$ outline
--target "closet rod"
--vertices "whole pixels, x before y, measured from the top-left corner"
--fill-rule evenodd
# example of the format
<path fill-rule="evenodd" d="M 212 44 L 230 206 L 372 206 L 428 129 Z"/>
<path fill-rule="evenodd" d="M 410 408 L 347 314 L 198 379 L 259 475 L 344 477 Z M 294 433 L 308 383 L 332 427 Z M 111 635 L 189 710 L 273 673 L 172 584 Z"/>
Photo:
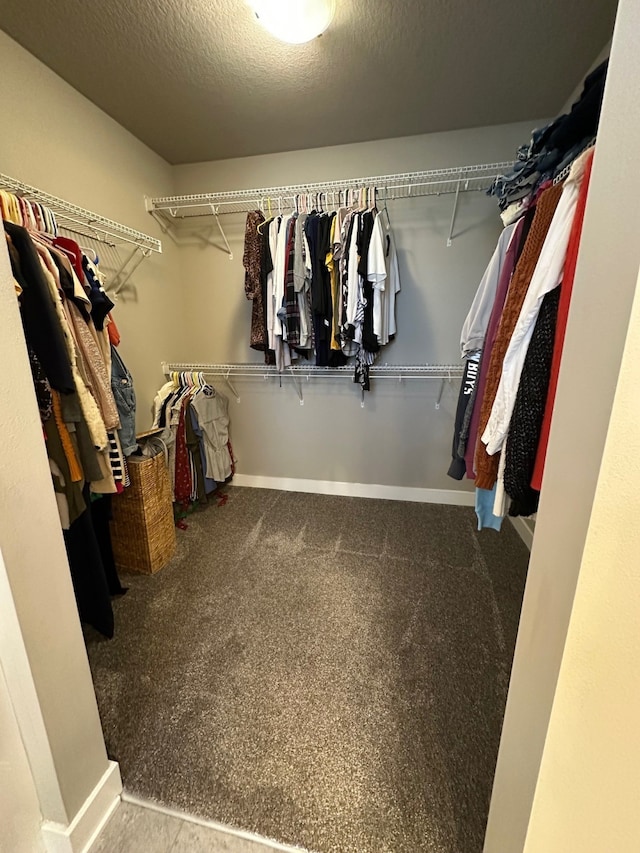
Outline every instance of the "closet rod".
<path fill-rule="evenodd" d="M 250 363 L 220 364 L 162 362 L 162 372 L 168 376 L 173 372 L 201 373 L 222 378 L 229 387 L 236 400 L 240 403 L 240 397 L 231 381 L 234 378 L 267 380 L 271 378 L 280 379 L 290 377 L 294 383 L 301 405 L 305 404 L 300 380 L 309 381 L 314 378 L 327 379 L 339 378 L 353 380 L 354 366 L 348 365 L 341 367 L 322 367 L 314 365 L 293 365 L 280 373 L 275 366 Z M 436 364 L 412 365 L 394 365 L 383 364 L 370 366 L 369 373 L 372 378 L 394 379 L 399 382 L 412 379 L 438 379 L 442 382 L 435 409 L 439 408 L 445 381 L 462 378 L 464 368 L 460 365 Z"/>
<path fill-rule="evenodd" d="M 279 372 L 275 366 L 255 363 L 244 363 L 222 364 L 162 362 L 163 373 L 167 375 L 172 372 L 199 372 L 211 375 L 226 375 L 254 377 L 287 375 L 283 372 Z M 463 366 L 446 364 L 380 365 L 374 364 L 370 369 L 370 375 L 397 379 L 422 378 L 450 379 L 459 378 L 463 375 Z M 304 377 L 353 377 L 353 365 L 338 367 L 325 367 L 308 364 L 296 364 L 286 369 Z"/>
<path fill-rule="evenodd" d="M 0 174 L 0 189 L 24 197 L 30 201 L 39 203 L 51 209 L 62 229 L 78 233 L 105 243 L 122 242 L 134 245 L 144 253 L 162 253 L 162 246 L 160 241 L 150 236 L 68 202 L 4 174 Z"/>
<path fill-rule="evenodd" d="M 264 209 L 270 203 L 275 213 L 279 207 L 291 209 L 296 206 L 296 197 L 304 195 L 323 195 L 325 206 L 340 203 L 340 193 L 365 188 L 375 188 L 381 201 L 422 196 L 487 190 L 497 176 L 512 168 L 511 161 L 487 164 L 461 166 L 451 168 L 335 180 L 331 181 L 199 194 L 151 198 L 146 200 L 147 210 L 152 214 L 160 214 L 169 221 L 192 217 L 247 212 L 257 208 Z"/>

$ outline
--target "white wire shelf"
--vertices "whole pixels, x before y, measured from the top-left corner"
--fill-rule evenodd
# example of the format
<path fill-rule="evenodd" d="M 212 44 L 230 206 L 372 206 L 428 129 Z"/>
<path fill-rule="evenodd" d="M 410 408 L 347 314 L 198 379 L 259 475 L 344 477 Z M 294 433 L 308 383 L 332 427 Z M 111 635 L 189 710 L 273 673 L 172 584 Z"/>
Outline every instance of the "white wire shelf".
<path fill-rule="evenodd" d="M 112 245 L 126 243 L 135 246 L 145 256 L 152 252 L 162 253 L 162 246 L 160 241 L 150 236 L 61 199 L 9 176 L 0 173 L 0 188 L 7 191 L 47 207 L 53 212 L 61 229 Z"/>
<path fill-rule="evenodd" d="M 212 375 L 244 376 L 248 378 L 267 376 L 283 376 L 287 373 L 294 373 L 302 376 L 331 378 L 349 376 L 353 375 L 354 365 L 349 365 L 338 367 L 324 367 L 311 364 L 295 364 L 280 373 L 273 365 L 250 363 L 216 364 L 202 363 L 162 362 L 163 373 L 168 374 L 172 372 L 199 372 Z M 402 365 L 374 364 L 370 369 L 370 375 L 398 379 L 412 378 L 419 379 L 447 379 L 460 378 L 463 374 L 463 366 L 451 364 L 426 364 Z"/>
<path fill-rule="evenodd" d="M 305 195 L 323 197 L 325 207 L 334 207 L 341 202 L 340 193 L 376 188 L 378 200 L 384 201 L 430 195 L 437 195 L 473 191 L 487 191 L 496 176 L 512 168 L 511 161 L 490 164 L 471 165 L 442 169 L 344 179 L 326 182 L 310 183 L 188 195 L 161 197 L 147 199 L 147 208 L 150 213 L 160 213 L 167 221 L 202 216 L 247 212 L 256 209 L 266 210 L 270 202 L 273 211 L 294 209 L 296 205 L 296 198 Z"/>
<path fill-rule="evenodd" d="M 238 403 L 241 399 L 232 381 L 236 379 L 249 379 L 266 381 L 270 379 L 292 379 L 302 406 L 304 403 L 301 380 L 310 381 L 314 379 L 342 379 L 347 378 L 352 381 L 354 374 L 354 365 L 350 364 L 342 367 L 322 367 L 311 364 L 297 364 L 280 371 L 274 366 L 250 363 L 220 364 L 173 362 L 162 362 L 163 373 L 168 376 L 172 373 L 201 373 L 206 376 L 223 378 Z M 440 405 L 444 383 L 462 377 L 464 368 L 458 364 L 429 364 L 395 365 L 382 364 L 370 366 L 369 372 L 370 378 L 383 379 L 392 379 L 399 382 L 407 380 L 441 380 L 441 388 L 436 404 L 436 410 Z"/>

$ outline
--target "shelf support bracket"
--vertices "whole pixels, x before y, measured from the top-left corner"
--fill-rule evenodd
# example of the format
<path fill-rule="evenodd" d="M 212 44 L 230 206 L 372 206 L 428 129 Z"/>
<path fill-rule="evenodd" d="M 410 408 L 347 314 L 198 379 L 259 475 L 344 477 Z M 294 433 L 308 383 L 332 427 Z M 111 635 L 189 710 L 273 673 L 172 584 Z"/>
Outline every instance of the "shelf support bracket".
<path fill-rule="evenodd" d="M 441 402 L 444 390 L 446 378 L 442 378 L 441 381 L 440 388 L 435 406 L 435 409 L 438 410 L 440 409 Z"/>
<path fill-rule="evenodd" d="M 106 288 L 107 292 L 112 292 L 116 296 L 120 293 L 143 260 L 150 255 L 151 250 L 138 245 L 136 245 L 117 271 L 114 275 L 109 284 L 108 288 Z M 130 265 L 135 256 L 139 250 L 140 254 L 135 262 Z"/>
<path fill-rule="evenodd" d="M 453 239 L 453 234 L 459 199 L 460 190 L 462 179 L 463 178 L 459 178 L 457 183 L 452 214 L 450 225 L 449 235 L 447 241 L 447 247 L 451 247 Z"/>
<path fill-rule="evenodd" d="M 211 211 L 215 219 L 221 236 L 225 245 L 228 256 L 230 261 L 234 260 L 233 259 L 233 253 L 221 223 L 219 216 L 218 209 L 211 203 Z"/>
<path fill-rule="evenodd" d="M 301 384 L 292 367 L 289 365 L 289 371 L 295 388 L 299 399 L 300 405 L 303 406 L 304 404 L 304 399 Z"/>
<path fill-rule="evenodd" d="M 223 377 L 226 384 L 235 398 L 238 405 L 241 401 L 240 395 L 238 393 L 234 385 L 230 379 L 230 372 L 231 371 L 227 370 Z"/>

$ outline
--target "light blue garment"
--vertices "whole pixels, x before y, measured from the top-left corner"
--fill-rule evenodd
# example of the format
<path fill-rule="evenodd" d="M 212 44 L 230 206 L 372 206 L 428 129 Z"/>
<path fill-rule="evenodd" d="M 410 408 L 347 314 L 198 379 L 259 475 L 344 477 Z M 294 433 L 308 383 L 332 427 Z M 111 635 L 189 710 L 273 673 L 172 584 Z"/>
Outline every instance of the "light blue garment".
<path fill-rule="evenodd" d="M 111 387 L 116 404 L 120 421 L 120 427 L 118 433 L 124 456 L 129 456 L 137 449 L 136 432 L 135 428 L 136 400 L 132 377 L 116 349 L 112 344 L 111 349 L 112 360 L 111 365 Z"/>
<path fill-rule="evenodd" d="M 493 489 L 489 490 L 480 488 L 476 488 L 475 497 L 475 508 L 478 521 L 478 530 L 485 528 L 491 528 L 500 532 L 503 517 L 494 515 L 493 511 L 496 492 L 496 485 L 495 483 Z"/>

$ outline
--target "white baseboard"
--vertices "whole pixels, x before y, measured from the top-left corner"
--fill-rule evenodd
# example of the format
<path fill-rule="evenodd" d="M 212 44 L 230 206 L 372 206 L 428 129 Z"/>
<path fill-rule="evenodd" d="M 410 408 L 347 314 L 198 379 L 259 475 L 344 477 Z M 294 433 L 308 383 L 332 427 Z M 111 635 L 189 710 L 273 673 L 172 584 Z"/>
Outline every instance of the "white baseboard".
<path fill-rule="evenodd" d="M 475 500 L 474 492 L 450 489 L 434 489 L 318 480 L 274 477 L 256 475 L 234 474 L 232 485 L 244 487 L 271 489 L 318 494 L 406 501 L 412 502 L 445 504 L 461 506 L 474 506 Z"/>
<path fill-rule="evenodd" d="M 528 519 L 521 517 L 514 517 L 510 519 L 514 527 L 522 540 L 530 551 L 532 547 L 534 534 L 534 524 Z"/>
<path fill-rule="evenodd" d="M 118 764 L 110 760 L 108 768 L 72 821 L 68 826 L 45 820 L 42 825 L 42 835 L 47 853 L 85 853 L 93 843 L 119 803 L 122 790 L 122 783 Z"/>

